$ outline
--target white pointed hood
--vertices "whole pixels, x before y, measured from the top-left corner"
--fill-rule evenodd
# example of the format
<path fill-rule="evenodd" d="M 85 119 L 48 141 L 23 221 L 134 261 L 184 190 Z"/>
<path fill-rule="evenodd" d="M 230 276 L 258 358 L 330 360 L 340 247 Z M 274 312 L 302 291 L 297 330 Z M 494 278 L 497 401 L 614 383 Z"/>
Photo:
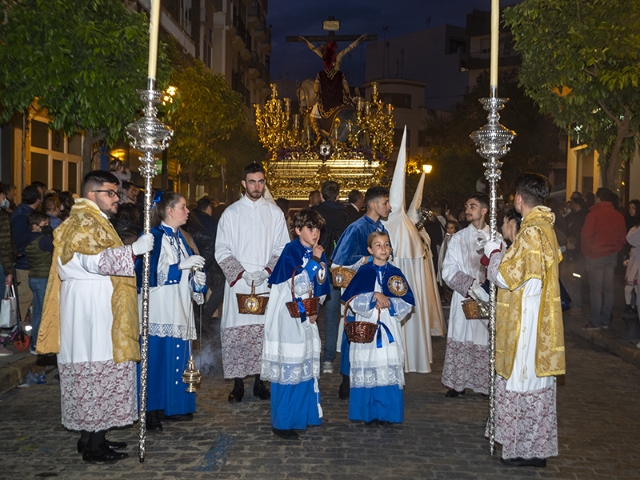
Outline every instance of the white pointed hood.
<path fill-rule="evenodd" d="M 267 186 L 265 184 L 265 187 L 263 193 L 263 198 L 268 201 L 274 204 L 276 204 L 275 200 Z"/>
<path fill-rule="evenodd" d="M 390 191 L 390 203 L 392 211 L 387 220 L 383 222 L 391 237 L 393 252 L 395 258 L 422 258 L 424 254 L 424 247 L 418 231 L 405 211 L 405 197 L 404 192 L 405 188 L 406 152 L 406 125 L 405 127 L 396 164 Z"/>
<path fill-rule="evenodd" d="M 408 216 L 414 224 L 418 223 L 419 219 L 419 208 L 421 207 L 425 178 L 425 173 L 423 172 L 420 179 L 415 192 L 413 200 L 407 211 Z"/>

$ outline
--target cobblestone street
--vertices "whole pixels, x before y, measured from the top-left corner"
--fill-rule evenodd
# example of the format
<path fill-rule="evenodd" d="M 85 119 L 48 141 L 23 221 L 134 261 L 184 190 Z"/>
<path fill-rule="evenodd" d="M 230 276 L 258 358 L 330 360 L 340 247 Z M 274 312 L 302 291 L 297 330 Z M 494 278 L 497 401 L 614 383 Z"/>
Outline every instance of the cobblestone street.
<path fill-rule="evenodd" d="M 216 376 L 206 377 L 197 399 L 198 411 L 191 423 L 164 423 L 164 432 L 148 434 L 146 462 L 140 463 L 137 458 L 137 427 L 110 432 L 110 439 L 128 442 L 131 457 L 114 465 L 92 465 L 84 463 L 75 449 L 78 434 L 66 431 L 60 424 L 59 385 L 50 372 L 47 384 L 14 389 L 0 397 L 2 428 L 0 449 L 3 453 L 1 479 L 57 477 L 65 479 L 110 478 L 305 478 L 389 479 L 393 478 L 504 479 L 526 478 L 581 479 L 597 478 L 618 479 L 638 478 L 640 417 L 640 369 L 567 332 L 567 376 L 558 381 L 559 457 L 549 459 L 546 469 L 521 469 L 506 467 L 488 453 L 488 442 L 483 436 L 485 420 L 488 414 L 488 398 L 472 393 L 453 399 L 445 398 L 440 378 L 445 342 L 442 338 L 434 339 L 434 371 L 430 374 L 411 374 L 407 376 L 405 422 L 402 426 L 369 427 L 347 421 L 347 403 L 337 399 L 340 374 L 323 375 L 321 381 L 324 415 L 323 425 L 304 432 L 299 441 L 289 443 L 273 436 L 269 422 L 269 404 L 247 396 L 241 404 L 230 404 L 225 400 L 232 385 Z"/>

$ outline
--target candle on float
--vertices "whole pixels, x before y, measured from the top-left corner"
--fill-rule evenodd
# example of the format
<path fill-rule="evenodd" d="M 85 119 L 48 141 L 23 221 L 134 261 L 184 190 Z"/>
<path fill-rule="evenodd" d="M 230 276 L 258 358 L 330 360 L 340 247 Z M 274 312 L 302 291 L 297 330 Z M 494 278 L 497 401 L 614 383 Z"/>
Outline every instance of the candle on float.
<path fill-rule="evenodd" d="M 491 13 L 491 20 L 490 65 L 490 87 L 497 87 L 498 81 L 498 64 L 499 42 L 499 0 L 492 0 Z"/>
<path fill-rule="evenodd" d="M 160 18 L 160 0 L 151 0 L 150 23 L 149 59 L 148 66 L 148 78 L 156 80 L 157 57 L 158 49 L 158 37 Z"/>

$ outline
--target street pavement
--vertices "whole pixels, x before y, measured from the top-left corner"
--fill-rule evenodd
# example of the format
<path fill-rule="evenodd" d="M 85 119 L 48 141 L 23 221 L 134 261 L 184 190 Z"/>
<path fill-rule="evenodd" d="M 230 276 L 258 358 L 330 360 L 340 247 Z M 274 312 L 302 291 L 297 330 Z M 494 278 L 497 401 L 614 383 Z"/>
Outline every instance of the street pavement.
<path fill-rule="evenodd" d="M 229 404 L 226 398 L 233 384 L 220 378 L 219 356 L 212 356 L 205 367 L 208 372 L 197 395 L 197 411 L 192 422 L 164 422 L 164 432 L 148 434 L 145 462 L 140 463 L 137 457 L 138 426 L 110 432 L 109 439 L 128 442 L 131 457 L 114 465 L 93 465 L 84 463 L 76 450 L 77 433 L 65 430 L 60 424 L 60 402 L 59 385 L 50 367 L 46 384 L 14 389 L 0 396 L 2 465 L 0 479 L 18 479 L 52 477 L 64 479 L 183 479 L 209 478 L 320 479 L 513 479 L 536 478 L 559 479 L 639 479 L 640 448 L 640 369 L 573 333 L 573 327 L 582 320 L 576 315 L 565 317 L 566 333 L 567 375 L 558 380 L 559 457 L 550 459 L 545 469 L 506 467 L 499 462 L 499 445 L 495 456 L 490 456 L 484 429 L 488 411 L 488 398 L 469 391 L 463 396 L 451 399 L 444 397 L 445 389 L 440 382 L 445 343 L 443 338 L 434 338 L 433 371 L 429 374 L 410 374 L 406 376 L 405 404 L 405 422 L 400 426 L 370 427 L 347 420 L 348 403 L 337 398 L 340 373 L 323 375 L 320 381 L 324 414 L 323 425 L 306 430 L 298 441 L 281 440 L 272 434 L 269 419 L 269 402 L 259 401 L 249 394 L 241 404 Z M 216 351 L 215 340 L 204 348 Z M 212 339 L 217 337 L 210 331 L 204 335 Z"/>

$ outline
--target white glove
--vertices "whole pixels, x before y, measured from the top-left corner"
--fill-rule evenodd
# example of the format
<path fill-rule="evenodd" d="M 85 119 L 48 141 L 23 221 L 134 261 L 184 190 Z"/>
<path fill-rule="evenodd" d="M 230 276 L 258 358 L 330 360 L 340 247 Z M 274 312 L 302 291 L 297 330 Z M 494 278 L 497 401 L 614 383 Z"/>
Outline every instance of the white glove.
<path fill-rule="evenodd" d="M 490 258 L 491 254 L 496 250 L 501 251 L 502 247 L 502 244 L 498 239 L 494 241 L 488 240 L 484 246 L 484 255 L 488 258 Z"/>
<path fill-rule="evenodd" d="M 180 262 L 178 269 L 185 270 L 198 269 L 203 268 L 205 263 L 205 259 L 198 255 L 193 255 Z"/>
<path fill-rule="evenodd" d="M 479 284 L 475 284 L 469 291 L 469 296 L 473 298 L 474 300 L 483 302 L 488 303 L 490 298 L 489 296 L 485 290 Z"/>
<path fill-rule="evenodd" d="M 256 286 L 262 285 L 268 278 L 269 274 L 266 270 L 262 269 L 264 270 L 254 272 L 250 274 Z"/>
<path fill-rule="evenodd" d="M 149 252 L 153 250 L 154 242 L 154 236 L 150 233 L 141 235 L 132 245 L 133 254 L 137 256 Z"/>
<path fill-rule="evenodd" d="M 244 279 L 248 286 L 251 286 L 253 281 L 254 281 L 252 277 L 252 273 L 245 271 L 244 271 L 242 275 L 243 280 Z"/>
<path fill-rule="evenodd" d="M 197 270 L 194 274 L 194 281 L 197 286 L 204 286 L 206 283 L 206 273 L 200 270 Z"/>

